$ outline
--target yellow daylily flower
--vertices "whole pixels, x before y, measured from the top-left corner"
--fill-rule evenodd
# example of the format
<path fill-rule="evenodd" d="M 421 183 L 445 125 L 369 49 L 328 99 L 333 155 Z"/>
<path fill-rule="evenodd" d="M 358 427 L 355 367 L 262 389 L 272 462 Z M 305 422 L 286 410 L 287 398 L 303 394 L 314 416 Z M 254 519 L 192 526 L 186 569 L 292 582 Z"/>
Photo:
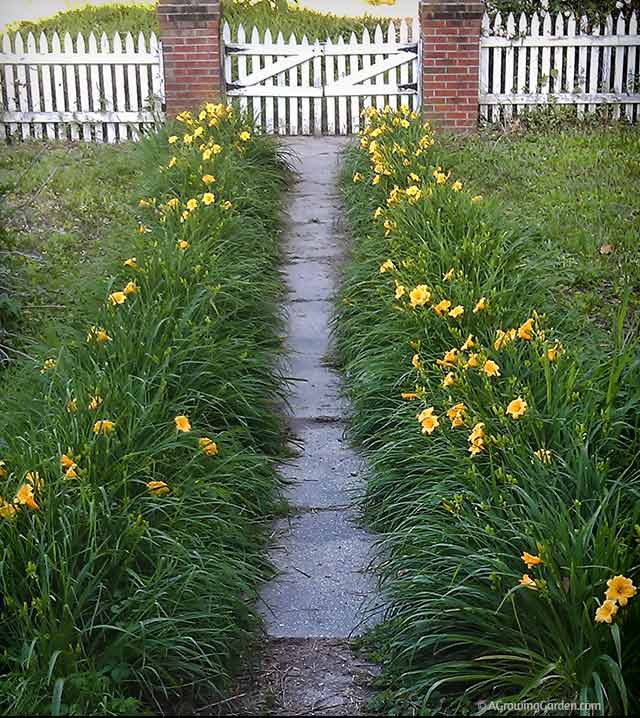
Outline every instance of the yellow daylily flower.
<path fill-rule="evenodd" d="M 636 587 L 633 584 L 632 580 L 622 575 L 617 575 L 607 581 L 608 588 L 606 592 L 606 599 L 618 602 L 620 606 L 625 606 L 630 598 L 636 595 L 637 591 Z"/>
<path fill-rule="evenodd" d="M 506 414 L 510 415 L 514 419 L 521 417 L 526 413 L 528 406 L 526 402 L 520 396 L 509 403 L 506 409 Z"/>
<path fill-rule="evenodd" d="M 595 622 L 611 624 L 618 610 L 618 606 L 616 602 L 612 600 L 605 600 L 601 606 L 596 611 L 595 618 Z"/>
<path fill-rule="evenodd" d="M 156 496 L 162 496 L 170 493 L 170 489 L 168 485 L 163 481 L 157 480 L 150 480 L 146 485 L 151 493 Z"/>
<path fill-rule="evenodd" d="M 213 456 L 218 454 L 218 447 L 216 443 L 211 439 L 207 437 L 203 437 L 199 439 L 199 445 L 203 452 L 204 453 L 209 456 Z"/>
<path fill-rule="evenodd" d="M 112 432 L 114 428 L 115 424 L 112 420 L 100 420 L 96 421 L 93 427 L 93 432 L 96 434 L 108 434 Z"/>
<path fill-rule="evenodd" d="M 187 416 L 183 415 L 177 415 L 174 420 L 177 431 L 186 433 L 191 431 L 191 425 Z"/>

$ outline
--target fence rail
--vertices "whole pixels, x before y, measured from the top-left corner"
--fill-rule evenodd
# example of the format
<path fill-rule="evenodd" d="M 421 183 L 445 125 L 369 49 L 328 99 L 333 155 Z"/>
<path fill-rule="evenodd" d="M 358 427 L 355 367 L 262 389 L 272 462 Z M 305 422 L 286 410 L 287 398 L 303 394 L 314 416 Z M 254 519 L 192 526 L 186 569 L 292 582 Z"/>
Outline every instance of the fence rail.
<path fill-rule="evenodd" d="M 128 33 L 122 38 L 117 32 L 110 40 L 104 33 L 99 39 L 92 33 L 86 38 L 79 33 L 74 41 L 68 33 L 61 39 L 55 32 L 49 41 L 43 33 L 37 40 L 30 32 L 25 41 L 18 32 L 14 37 L 4 36 L 0 56 L 0 137 L 64 139 L 104 142 L 114 142 L 137 138 L 145 128 L 154 124 L 161 112 L 163 93 L 162 60 L 160 44 L 153 33 L 146 39 L 141 32 L 136 39 Z"/>
<path fill-rule="evenodd" d="M 305 35 L 299 41 L 293 33 L 287 40 L 279 32 L 275 38 L 269 29 L 263 33 L 255 27 L 249 32 L 240 24 L 234 37 L 228 23 L 223 24 L 226 93 L 233 103 L 254 116 L 257 123 L 265 132 L 279 134 L 345 134 L 359 131 L 362 110 L 370 106 L 383 107 L 387 104 L 394 108 L 404 104 L 414 110 L 418 105 L 418 25 L 402 21 L 396 25 L 392 21 L 385 30 L 379 24 L 371 34 L 366 28 L 360 37 L 353 33 L 347 39 L 341 36 L 334 40 L 310 42 Z"/>
<path fill-rule="evenodd" d="M 559 14 L 554 17 L 550 13 L 504 17 L 498 13 L 492 21 L 487 14 L 483 18 L 480 56 L 480 117 L 486 121 L 509 121 L 528 108 L 550 104 L 575 105 L 579 116 L 596 111 L 598 106 L 611 105 L 613 118 L 623 117 L 630 121 L 638 120 L 640 101 L 640 41 L 637 12 L 625 16 L 622 12 L 615 18 L 609 15 L 602 24 L 590 24 L 586 17 Z"/>

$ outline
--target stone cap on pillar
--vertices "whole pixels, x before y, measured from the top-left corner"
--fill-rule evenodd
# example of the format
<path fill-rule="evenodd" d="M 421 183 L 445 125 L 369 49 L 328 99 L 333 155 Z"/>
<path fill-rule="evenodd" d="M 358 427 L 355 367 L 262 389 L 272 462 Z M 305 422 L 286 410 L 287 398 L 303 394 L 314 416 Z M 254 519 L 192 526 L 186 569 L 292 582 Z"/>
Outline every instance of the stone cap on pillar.
<path fill-rule="evenodd" d="M 419 0 L 419 11 L 421 16 L 428 17 L 432 19 L 439 20 L 451 19 L 456 20 L 476 20 L 483 15 L 486 10 L 486 5 L 484 0 Z"/>

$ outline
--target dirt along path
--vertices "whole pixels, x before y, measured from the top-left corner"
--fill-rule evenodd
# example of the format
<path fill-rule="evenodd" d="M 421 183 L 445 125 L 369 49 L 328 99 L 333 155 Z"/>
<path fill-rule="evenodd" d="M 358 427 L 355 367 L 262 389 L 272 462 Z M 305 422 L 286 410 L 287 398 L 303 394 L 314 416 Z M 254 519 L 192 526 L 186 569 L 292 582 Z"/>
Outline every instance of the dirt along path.
<path fill-rule="evenodd" d="M 295 379 L 291 385 L 289 422 L 297 457 L 282 467 L 283 475 L 292 482 L 287 494 L 291 515 L 275 523 L 271 556 L 280 574 L 263 588 L 259 608 L 265 623 L 267 638 L 261 667 L 253 679 L 249 712 L 277 715 L 364 715 L 372 678 L 378 670 L 351 651 L 352 639 L 362 633 L 378 616 L 374 576 L 365 572 L 372 557 L 373 536 L 358 525 L 357 498 L 364 488 L 364 463 L 344 439 L 346 402 L 340 394 L 340 376 L 331 369 L 330 323 L 338 269 L 345 251 L 337 186 L 341 150 L 346 145 L 343 138 L 292 138 L 288 143 L 297 156 L 297 180 L 290 194 L 287 229 L 284 238 L 287 258 L 285 268 L 288 286 L 288 374 Z"/>

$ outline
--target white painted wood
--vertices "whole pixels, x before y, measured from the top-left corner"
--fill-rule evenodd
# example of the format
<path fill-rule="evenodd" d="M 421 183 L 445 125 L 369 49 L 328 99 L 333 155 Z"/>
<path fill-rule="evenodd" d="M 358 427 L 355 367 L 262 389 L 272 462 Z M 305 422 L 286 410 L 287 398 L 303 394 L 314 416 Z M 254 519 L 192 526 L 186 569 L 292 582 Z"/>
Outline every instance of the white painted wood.
<path fill-rule="evenodd" d="M 309 98 L 303 97 L 300 101 L 300 133 L 304 135 L 310 134 L 311 130 L 311 121 L 310 102 Z M 310 77 L 311 61 L 301 64 L 300 77 L 300 84 L 304 87 L 310 87 Z M 303 34 L 300 43 L 303 49 L 309 46 L 309 42 L 306 34 Z"/>
<path fill-rule="evenodd" d="M 502 86 L 502 74 L 503 48 L 495 48 L 493 58 L 493 73 L 491 85 L 491 94 L 496 95 L 502 95 L 503 91 Z M 494 19 L 494 32 L 498 34 L 503 32 L 502 19 L 501 13 L 498 12 Z M 498 115 L 499 110 L 496 108 L 491 110 L 491 120 L 495 122 L 501 119 Z"/>
<path fill-rule="evenodd" d="M 15 84 L 17 92 L 18 106 L 21 112 L 25 113 L 29 111 L 26 68 L 25 65 L 18 65 L 16 68 Z M 20 33 L 16 33 L 14 40 L 16 54 L 23 53 L 23 40 Z M 29 123 L 22 121 L 20 125 L 23 140 L 31 136 Z"/>
<path fill-rule="evenodd" d="M 564 56 L 563 58 L 564 49 L 561 45 L 554 48 L 553 61 L 553 75 L 551 79 L 551 86 L 553 94 L 562 92 L 564 65 Z M 562 13 L 558 13 L 555 20 L 554 33 L 555 37 L 562 37 L 564 34 L 564 17 Z"/>
<path fill-rule="evenodd" d="M 124 75 L 124 68 L 122 64 L 116 64 L 113 66 L 114 86 L 114 106 L 116 111 L 126 111 Z M 116 55 L 122 54 L 122 42 L 119 33 L 115 33 L 112 40 L 113 53 Z M 120 123 L 117 128 L 118 132 L 118 140 L 125 141 L 128 137 L 128 129 L 126 124 Z"/>
<path fill-rule="evenodd" d="M 25 123 L 44 122 L 76 123 L 89 122 L 87 123 L 107 122 L 113 124 L 133 122 L 140 123 L 149 123 L 154 121 L 154 113 L 145 110 L 116 112 L 109 112 L 101 111 L 95 112 L 91 111 L 63 112 L 57 110 L 52 112 L 41 111 L 37 112 L 30 111 L 26 112 L 18 111 L 4 112 L 3 116 L 10 122 L 15 121 L 24 121 Z"/>
<path fill-rule="evenodd" d="M 325 101 L 326 127 L 327 134 L 332 135 L 336 133 L 335 110 L 336 104 L 334 98 L 327 96 Z M 329 84 L 335 81 L 334 66 L 334 58 L 330 53 L 324 58 L 325 64 L 325 84 Z M 325 49 L 331 48 L 333 44 L 328 37 L 325 44 Z"/>
<path fill-rule="evenodd" d="M 371 55 L 363 55 L 362 62 L 362 69 L 367 70 L 371 65 Z M 367 109 L 373 105 L 373 100 L 372 96 L 365 96 L 363 102 L 363 110 Z M 370 38 L 369 33 L 366 27 L 363 32 L 362 39 L 363 43 L 370 44 Z M 364 81 L 363 85 L 368 87 L 372 85 L 371 81 Z"/>
<path fill-rule="evenodd" d="M 130 111 L 134 111 L 139 107 L 138 96 L 136 69 L 135 65 L 126 65 L 126 86 L 128 98 L 128 104 L 126 109 Z M 135 50 L 133 38 L 130 32 L 125 35 L 125 51 L 132 54 Z M 139 133 L 135 125 L 130 125 L 129 128 L 133 140 L 139 139 Z"/>
<path fill-rule="evenodd" d="M 623 75 L 625 48 L 618 46 L 615 50 L 614 80 L 613 89 L 615 94 L 622 94 L 624 87 Z M 616 36 L 622 36 L 626 34 L 626 25 L 624 16 L 621 12 L 617 18 L 616 29 Z M 621 115 L 621 106 L 619 105 L 613 108 L 613 115 L 615 119 L 620 119 Z"/>
<path fill-rule="evenodd" d="M 372 101 L 369 95 L 373 92 L 376 104 L 396 106 L 406 98 L 415 102 L 417 91 L 415 68 L 418 47 L 410 40 L 408 26 L 404 22 L 404 30 L 400 41 L 393 23 L 386 29 L 386 38 L 381 28 L 377 28 L 373 43 L 366 30 L 359 39 L 353 32 L 348 41 L 343 37 L 330 41 L 309 43 L 307 38 L 298 40 L 293 34 L 286 42 L 280 33 L 274 43 L 270 32 L 265 32 L 262 42 L 258 31 L 252 32 L 250 43 L 242 33 L 235 39 L 230 37 L 227 24 L 222 29 L 225 51 L 225 77 L 227 84 L 227 95 L 232 101 L 273 103 L 277 110 L 274 131 L 296 133 L 309 131 L 336 133 L 357 132 L 361 124 L 360 109 Z M 238 68 L 241 64 L 240 58 L 252 58 L 249 72 L 243 76 Z M 310 117 L 313 98 L 313 123 Z M 407 82 L 415 82 L 413 88 Z"/>
<path fill-rule="evenodd" d="M 338 118 L 339 134 L 343 135 L 347 135 L 347 125 L 348 121 L 347 112 L 347 100 L 344 93 L 339 93 L 337 104 L 338 110 Z M 337 58 L 337 67 L 338 83 L 334 84 L 334 88 L 343 86 L 340 82 L 346 76 L 346 59 L 344 54 L 340 53 Z M 344 40 L 342 36 L 338 36 L 337 44 L 342 50 L 344 47 Z"/>
<path fill-rule="evenodd" d="M 575 63 L 577 50 L 576 46 L 568 46 L 566 49 L 565 76 L 564 77 L 564 88 L 566 92 L 571 93 L 576 90 L 575 71 Z M 567 21 L 566 35 L 569 37 L 575 37 L 576 33 L 576 23 L 575 16 L 571 15 Z"/>
<path fill-rule="evenodd" d="M 530 48 L 529 61 L 529 74 L 528 93 L 535 94 L 538 92 L 540 71 L 539 62 L 539 48 L 533 46 Z M 530 33 L 533 38 L 537 38 L 540 33 L 540 19 L 538 13 L 534 13 L 532 16 L 530 26 Z"/>
<path fill-rule="evenodd" d="M 4 80 L 6 96 L 7 111 L 15 111 L 17 108 L 17 100 L 14 76 L 14 67 L 7 63 L 4 67 Z M 2 44 L 3 54 L 8 55 L 12 54 L 13 50 L 9 36 L 4 34 L 2 40 Z M 18 127 L 16 122 L 8 124 L 9 134 L 12 137 L 17 136 Z"/>
<path fill-rule="evenodd" d="M 272 134 L 274 131 L 274 114 L 275 101 L 272 93 L 271 97 L 266 97 L 265 102 L 265 129 L 267 133 Z M 264 59 L 264 71 L 269 70 L 273 63 L 272 55 L 266 55 Z M 273 81 L 270 71 L 265 78 L 264 83 L 267 88 L 273 86 Z M 267 45 L 272 43 L 271 31 L 267 29 L 264 36 L 264 41 Z"/>
<path fill-rule="evenodd" d="M 602 52 L 602 58 L 601 77 L 600 88 L 601 92 L 606 93 L 610 91 L 611 87 L 612 52 L 612 49 L 610 45 L 605 45 Z M 613 33 L 613 19 L 611 15 L 608 15 L 605 22 L 605 35 L 610 37 Z"/>
<path fill-rule="evenodd" d="M 489 93 L 489 72 L 490 52 L 493 52 L 483 43 L 481 43 L 480 54 L 479 79 L 479 90 L 482 95 Z M 487 12 L 483 16 L 481 24 L 481 34 L 483 38 L 489 35 L 491 28 L 491 22 Z M 489 120 L 489 107 L 485 104 L 480 104 L 480 119 L 485 122 Z"/>
<path fill-rule="evenodd" d="M 162 113 L 162 106 L 164 95 L 164 78 L 161 59 L 162 55 L 159 41 L 156 35 L 152 32 L 149 37 L 149 52 L 151 56 L 156 58 L 156 62 L 151 64 L 151 86 L 153 111 L 158 118 Z"/>
<path fill-rule="evenodd" d="M 322 78 L 323 69 L 322 58 L 319 51 L 320 47 L 319 39 L 314 42 L 313 73 L 313 88 L 322 93 L 323 77 Z M 313 132 L 318 135 L 322 133 L 323 101 L 320 94 L 313 101 Z"/>
<path fill-rule="evenodd" d="M 80 111 L 85 112 L 90 111 L 89 84 L 89 78 L 86 65 L 80 64 L 78 67 L 79 103 Z M 78 54 L 84 54 L 86 50 L 84 36 L 79 33 L 76 39 L 76 50 Z M 82 124 L 82 139 L 86 142 L 91 140 L 91 124 L 86 122 Z M 43 65 L 43 71 L 46 66 Z"/>
<path fill-rule="evenodd" d="M 286 80 L 284 70 L 290 67 L 296 66 L 300 63 L 299 56 L 294 56 L 292 59 L 285 56 L 278 56 L 275 65 L 280 68 L 276 77 L 276 83 L 278 90 L 286 86 Z M 277 92 L 277 120 L 278 134 L 283 135 L 287 133 L 287 104 L 283 94 Z M 277 44 L 284 44 L 284 38 L 282 32 L 279 32 L 276 40 Z"/>
<path fill-rule="evenodd" d="M 413 63 L 410 66 L 410 81 L 415 83 L 416 87 L 416 91 L 411 97 L 412 101 L 411 106 L 411 110 L 417 110 L 421 104 L 422 98 L 422 70 L 421 66 L 422 58 L 420 52 L 420 35 L 421 31 L 417 15 L 413 20 L 411 40 L 415 43 L 417 49 Z"/>
<path fill-rule="evenodd" d="M 244 56 L 237 56 L 237 75 L 239 83 L 243 81 L 247 74 L 247 58 Z M 237 29 L 237 39 L 239 43 L 244 43 L 246 40 L 246 32 L 241 22 Z M 248 99 L 240 97 L 239 105 L 241 112 L 246 112 L 248 108 Z"/>
<path fill-rule="evenodd" d="M 382 29 L 379 24 L 377 24 L 374 33 L 374 44 L 379 47 L 383 45 L 384 39 Z M 385 95 L 375 95 L 375 105 L 379 110 L 384 108 L 385 104 Z M 375 54 L 374 59 L 373 66 L 378 66 L 382 69 L 382 65 L 384 62 L 384 55 L 380 54 Z M 371 76 L 371 80 L 374 85 L 384 84 L 384 78 L 377 73 Z"/>
<path fill-rule="evenodd" d="M 42 109 L 40 88 L 39 69 L 37 66 L 28 66 L 28 91 L 30 91 L 30 108 L 35 111 L 39 111 Z M 27 35 L 27 53 L 36 53 L 36 43 L 35 38 L 31 32 Z M 42 139 L 42 125 L 36 123 L 32 128 L 33 135 L 37 139 Z"/>
<path fill-rule="evenodd" d="M 102 65 L 102 79 L 103 107 L 106 113 L 113 113 L 115 108 L 112 69 L 112 65 Z M 106 126 L 107 142 L 112 143 L 116 141 L 116 128 L 114 122 L 107 122 Z M 110 50 L 109 40 L 105 33 L 103 33 L 100 40 L 100 48 L 102 53 L 108 54 Z"/>
<path fill-rule="evenodd" d="M 351 133 L 357 134 L 360 129 L 360 97 L 353 95 L 351 98 L 351 103 L 350 114 L 351 124 L 350 129 Z M 359 54 L 353 54 L 349 56 L 349 61 L 348 70 L 349 74 L 353 74 L 359 71 Z M 358 44 L 356 33 L 352 32 L 349 41 L 349 45 L 353 47 Z"/>
<path fill-rule="evenodd" d="M 70 64 L 66 64 L 64 71 L 66 81 L 65 85 L 66 103 L 67 110 L 75 113 L 78 109 L 76 83 L 76 78 L 77 66 Z M 73 41 L 69 33 L 65 33 L 63 40 L 63 46 L 65 55 L 73 57 L 74 53 Z M 71 140 L 76 141 L 80 138 L 77 123 L 71 123 L 69 127 L 69 135 Z"/>
<path fill-rule="evenodd" d="M 262 98 L 257 97 L 252 98 L 252 115 L 257 127 L 263 128 Z M 260 70 L 261 66 L 261 58 L 257 55 L 251 56 L 251 72 L 254 73 Z M 257 27 L 254 26 L 251 33 L 251 43 L 259 43 L 259 33 Z"/>
<path fill-rule="evenodd" d="M 524 94 L 526 89 L 527 57 L 528 48 L 519 47 L 517 55 L 517 81 L 516 90 L 518 94 Z M 518 34 L 522 36 L 526 35 L 528 31 L 528 24 L 526 15 L 521 12 L 518 25 Z M 525 108 L 520 104 L 517 108 L 519 113 Z"/>
<path fill-rule="evenodd" d="M 232 59 L 232 54 L 226 51 L 226 47 L 232 43 L 232 36 L 229 24 L 225 21 L 222 28 L 222 40 L 225 50 L 223 54 L 223 72 L 225 80 L 225 83 L 229 84 L 233 82 Z"/>
<path fill-rule="evenodd" d="M 300 95 L 291 95 L 289 101 L 289 121 L 288 134 L 295 135 L 299 135 L 299 111 L 300 107 L 299 100 Z M 287 79 L 289 88 L 294 91 L 298 91 L 298 71 L 299 65 L 289 70 Z M 293 46 L 297 46 L 297 40 L 293 32 L 289 39 L 289 44 Z"/>
<path fill-rule="evenodd" d="M 504 105 L 509 102 L 519 104 L 535 105 L 556 104 L 574 104 L 578 103 L 601 104 L 623 104 L 629 102 L 640 103 L 640 93 L 619 95 L 614 93 L 602 93 L 589 94 L 563 93 L 556 94 L 540 93 L 535 95 L 527 94 L 522 95 L 514 94 L 497 94 L 480 95 L 481 102 L 493 105 Z"/>
<path fill-rule="evenodd" d="M 637 63 L 639 45 L 637 13 L 632 13 L 627 21 L 621 13 L 614 19 L 607 16 L 605 32 L 599 26 L 590 27 L 586 17 L 578 18 L 571 14 L 559 14 L 553 19 L 549 13 L 543 14 L 540 29 L 540 17 L 535 13 L 531 15 L 529 28 L 527 16 L 521 14 L 517 33 L 509 16 L 505 25 L 499 14 L 491 21 L 488 15 L 483 16 L 480 46 L 480 117 L 495 120 L 501 116 L 508 121 L 514 104 L 521 111 L 528 107 L 551 102 L 576 105 L 578 115 L 583 116 L 585 111 L 594 112 L 598 105 L 613 105 L 613 117 L 620 117 L 624 111 L 626 118 L 635 119 L 638 95 L 634 81 L 639 69 Z M 509 58 L 509 50 L 514 49 L 516 61 L 512 67 Z"/>
<path fill-rule="evenodd" d="M 504 92 L 507 94 L 514 94 L 515 90 L 514 63 L 514 47 L 511 46 L 505 49 L 505 56 L 504 60 L 505 70 L 505 77 Z M 507 18 L 506 29 L 508 37 L 514 37 L 516 30 L 515 19 L 513 13 L 509 13 Z M 504 117 L 504 121 L 511 122 L 513 115 L 513 104 L 507 103 L 503 109 Z"/>
<path fill-rule="evenodd" d="M 588 94 L 594 95 L 598 92 L 599 88 L 600 51 L 599 46 L 592 46 L 590 53 L 590 70 L 589 77 Z M 600 33 L 600 25 L 595 25 L 592 30 L 592 34 L 597 37 Z M 595 104 L 589 104 L 587 110 L 591 113 L 595 112 L 596 106 Z"/>
<path fill-rule="evenodd" d="M 636 48 L 632 46 L 628 48 L 627 63 L 626 92 L 629 93 L 633 92 L 635 88 L 636 79 L 640 73 L 640 69 L 636 67 L 637 56 L 638 54 Z M 638 20 L 636 12 L 633 12 L 629 21 L 629 28 L 628 32 L 630 36 L 638 34 Z M 634 105 L 627 102 L 625 110 L 626 117 L 629 122 L 634 122 Z"/>
<path fill-rule="evenodd" d="M 139 90 L 139 108 L 148 109 L 151 105 L 150 95 L 149 72 L 148 66 L 141 64 L 137 66 L 138 70 Z M 147 52 L 145 37 L 141 31 L 138 36 L 138 44 L 137 42 L 138 54 L 141 56 L 145 56 Z M 142 129 L 146 129 L 144 126 Z"/>
<path fill-rule="evenodd" d="M 551 78 L 550 74 L 551 70 L 551 45 L 546 43 L 542 48 L 541 79 L 540 77 L 542 93 L 547 95 L 550 91 L 550 84 Z M 542 29 L 542 36 L 548 40 L 552 34 L 551 15 L 547 13 L 543 18 Z"/>
<path fill-rule="evenodd" d="M 552 35 L 548 37 L 542 35 L 537 37 L 531 36 L 510 39 L 506 37 L 490 36 L 482 39 L 481 43 L 483 47 L 493 48 L 498 47 L 505 48 L 511 46 L 538 47 L 550 47 L 550 48 L 571 46 L 604 47 L 629 46 L 640 46 L 640 37 L 634 37 L 630 35 L 621 37 L 615 36 L 608 37 L 602 36 L 596 38 L 588 34 L 578 36 L 573 40 L 565 36 L 557 37 Z"/>
<path fill-rule="evenodd" d="M 42 107 L 45 112 L 52 112 L 54 109 L 52 91 L 50 67 L 42 63 L 41 70 L 42 92 Z M 39 39 L 39 52 L 42 54 L 48 54 L 48 43 L 45 34 L 41 33 Z M 54 123 L 48 123 L 44 126 L 47 139 L 55 139 L 55 127 Z"/>
<path fill-rule="evenodd" d="M 386 43 L 388 47 L 388 53 L 393 54 L 395 50 L 397 42 L 396 39 L 396 32 L 394 23 L 390 20 L 387 30 L 387 39 Z M 399 84 L 398 66 L 389 70 L 389 72 L 384 75 L 383 80 L 384 84 L 397 85 Z M 397 110 L 398 105 L 397 98 L 394 94 L 388 97 L 388 104 L 393 110 Z"/>
<path fill-rule="evenodd" d="M 588 50 L 586 46 L 582 45 L 578 47 L 578 58 L 577 77 L 575 89 L 582 94 L 586 94 L 587 90 L 587 66 Z M 588 26 L 588 21 L 586 16 L 582 16 L 579 23 L 580 33 L 584 32 Z M 580 119 L 584 116 L 585 106 L 582 104 L 577 104 L 577 114 Z"/>
<path fill-rule="evenodd" d="M 90 52 L 80 55 L 76 54 L 72 58 L 62 52 L 51 52 L 44 56 L 40 52 L 30 53 L 22 51 L 18 52 L 0 52 L 0 64 L 21 64 L 34 65 L 47 64 L 74 65 L 80 62 L 90 65 L 99 65 L 120 63 L 125 64 L 141 64 L 154 65 L 158 60 L 151 55 L 140 57 L 135 54 L 122 53 L 116 57 L 112 52 L 109 57 L 99 53 L 94 54 Z"/>
<path fill-rule="evenodd" d="M 410 62 L 401 65 L 399 71 L 399 85 L 407 85 L 409 81 L 411 66 Z M 400 23 L 398 35 L 399 43 L 402 44 L 407 44 L 409 37 L 409 28 L 405 20 L 403 18 Z M 405 105 L 411 108 L 410 101 L 410 95 L 406 94 L 402 94 L 399 98 L 400 102 L 400 106 Z"/>
<path fill-rule="evenodd" d="M 102 92 L 100 78 L 100 69 L 98 65 L 93 65 L 90 67 L 91 83 L 91 107 L 94 112 L 99 112 L 102 108 L 101 104 Z M 101 143 L 104 141 L 104 132 L 103 123 L 99 122 L 94 128 L 96 142 Z M 93 32 L 89 34 L 89 53 L 94 55 L 98 53 L 97 46 L 97 40 Z"/>

